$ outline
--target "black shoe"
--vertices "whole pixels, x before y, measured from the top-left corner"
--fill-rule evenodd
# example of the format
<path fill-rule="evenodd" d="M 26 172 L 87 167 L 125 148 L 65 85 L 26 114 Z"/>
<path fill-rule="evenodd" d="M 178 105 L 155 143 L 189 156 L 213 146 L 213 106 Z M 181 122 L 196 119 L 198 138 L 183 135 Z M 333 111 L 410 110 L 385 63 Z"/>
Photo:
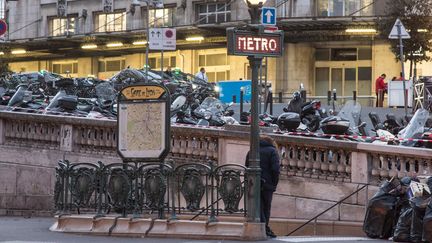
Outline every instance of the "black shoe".
<path fill-rule="evenodd" d="M 270 229 L 268 230 L 266 230 L 266 235 L 270 237 L 271 238 L 275 238 L 278 236 Z"/>

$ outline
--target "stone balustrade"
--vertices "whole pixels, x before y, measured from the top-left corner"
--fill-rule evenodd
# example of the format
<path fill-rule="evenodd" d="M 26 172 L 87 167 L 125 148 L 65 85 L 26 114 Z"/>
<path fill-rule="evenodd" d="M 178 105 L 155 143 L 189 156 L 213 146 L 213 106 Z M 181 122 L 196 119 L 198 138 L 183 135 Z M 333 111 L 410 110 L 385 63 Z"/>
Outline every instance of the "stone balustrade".
<path fill-rule="evenodd" d="M 362 183 L 374 182 L 394 176 L 399 177 L 417 175 L 429 175 L 432 171 L 432 152 L 427 149 L 359 143 L 347 141 L 322 139 L 275 134 L 270 134 L 278 143 L 283 173 L 287 176 L 294 176 L 334 181 L 352 181 L 354 177 L 359 177 L 359 167 L 366 173 L 361 180 Z M 67 117 L 0 111 L 0 145 L 27 147 L 97 155 L 117 157 L 116 146 L 117 142 L 116 131 L 116 121 L 110 120 Z M 228 129 L 214 128 L 199 128 L 173 124 L 171 134 L 171 148 L 170 157 L 179 161 L 193 162 L 213 160 L 221 164 L 232 162 L 243 164 L 248 148 L 248 131 L 243 127 L 237 127 L 233 126 Z M 229 149 L 233 144 L 237 146 L 237 152 Z M 357 170 L 353 172 L 353 162 Z"/>
<path fill-rule="evenodd" d="M 278 191 L 280 195 L 275 198 L 274 214 L 280 217 L 300 219 L 309 218 L 322 209 L 323 205 L 330 205 L 354 191 L 361 184 L 377 185 L 383 180 L 393 176 L 402 177 L 408 175 L 430 175 L 432 171 L 432 151 L 428 149 L 361 143 L 346 141 L 293 136 L 268 133 L 277 142 L 281 156 L 282 174 Z M 0 199 L 0 215 L 4 209 L 52 210 L 55 179 L 55 168 L 59 160 L 67 159 L 73 163 L 95 163 L 99 160 L 106 164 L 122 162 L 116 151 L 116 121 L 110 120 L 67 117 L 0 111 Z M 208 164 L 210 160 L 218 166 L 226 164 L 244 164 L 249 147 L 249 128 L 244 126 L 228 126 L 221 128 L 194 127 L 182 125 L 173 125 L 171 131 L 171 151 L 168 157 L 179 164 L 196 163 Z M 323 215 L 324 219 L 335 220 L 345 219 L 361 221 L 367 199 L 375 190 L 369 187 L 333 211 Z"/>

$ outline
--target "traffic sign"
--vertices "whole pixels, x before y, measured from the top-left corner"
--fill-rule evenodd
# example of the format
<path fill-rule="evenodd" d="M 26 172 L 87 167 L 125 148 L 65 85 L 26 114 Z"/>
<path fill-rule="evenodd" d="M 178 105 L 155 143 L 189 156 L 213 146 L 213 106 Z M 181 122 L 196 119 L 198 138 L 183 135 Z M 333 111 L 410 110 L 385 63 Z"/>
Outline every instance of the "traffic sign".
<path fill-rule="evenodd" d="M 170 28 L 150 28 L 149 33 L 150 34 L 149 39 L 149 48 L 152 50 L 176 50 L 176 29 Z"/>
<path fill-rule="evenodd" d="M 228 49 L 228 54 L 233 55 L 249 56 L 276 57 L 282 56 L 283 48 L 283 32 L 267 33 L 263 33 L 259 34 L 251 31 L 243 30 L 228 29 L 227 33 Z"/>
<path fill-rule="evenodd" d="M 264 25 L 276 25 L 276 8 L 272 7 L 264 7 L 262 8 L 261 17 L 261 23 Z"/>
<path fill-rule="evenodd" d="M 8 28 L 7 24 L 4 20 L 0 20 L 0 36 L 1 36 L 6 33 Z"/>
<path fill-rule="evenodd" d="M 266 26 L 264 29 L 264 33 L 273 33 L 279 31 L 278 27 L 276 26 Z"/>
<path fill-rule="evenodd" d="M 400 20 L 401 19 L 397 19 L 394 24 L 388 38 L 391 39 L 399 39 L 399 37 L 403 39 L 409 39 L 411 38 L 409 34 L 404 26 Z M 400 34 L 398 28 L 398 27 L 400 27 Z"/>

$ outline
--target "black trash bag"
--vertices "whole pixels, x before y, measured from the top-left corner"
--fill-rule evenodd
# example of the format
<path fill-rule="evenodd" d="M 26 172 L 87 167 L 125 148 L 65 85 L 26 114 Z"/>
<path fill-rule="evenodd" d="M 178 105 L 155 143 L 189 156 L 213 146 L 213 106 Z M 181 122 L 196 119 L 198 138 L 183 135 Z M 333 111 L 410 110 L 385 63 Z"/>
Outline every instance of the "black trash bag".
<path fill-rule="evenodd" d="M 417 197 L 413 198 L 410 200 L 410 204 L 413 209 L 412 219 L 411 226 L 411 234 L 410 232 L 412 242 L 422 242 L 423 234 L 423 222 L 427 206 L 430 201 L 430 196 L 425 196 L 427 197 Z"/>
<path fill-rule="evenodd" d="M 413 209 L 409 206 L 408 206 L 403 209 L 402 210 L 397 223 L 393 236 L 393 241 L 398 242 L 410 242 L 411 240 L 411 225 L 412 221 Z"/>
<path fill-rule="evenodd" d="M 396 178 L 386 182 L 382 185 L 378 191 L 371 199 L 368 204 L 364 222 L 363 226 L 363 230 L 369 238 L 377 238 L 386 239 L 391 237 L 393 230 L 394 222 L 397 221 L 397 210 L 399 198 L 397 193 L 393 190 L 399 186 L 399 182 Z"/>
<path fill-rule="evenodd" d="M 430 201 L 426 209 L 425 215 L 423 219 L 423 241 L 430 242 L 432 242 L 432 201 Z"/>

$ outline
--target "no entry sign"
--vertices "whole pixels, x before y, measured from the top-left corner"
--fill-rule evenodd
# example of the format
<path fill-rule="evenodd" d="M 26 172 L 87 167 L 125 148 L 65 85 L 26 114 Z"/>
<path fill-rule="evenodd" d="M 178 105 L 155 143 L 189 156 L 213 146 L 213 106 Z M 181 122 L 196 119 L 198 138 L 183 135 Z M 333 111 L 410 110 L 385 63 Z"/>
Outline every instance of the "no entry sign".
<path fill-rule="evenodd" d="M 254 32 L 241 30 L 233 30 L 228 32 L 228 53 L 232 55 L 238 55 L 249 56 L 254 55 L 274 57 L 281 56 L 283 48 L 283 33 L 261 33 L 259 34 Z"/>
<path fill-rule="evenodd" d="M 7 29 L 7 24 L 4 20 L 0 20 L 0 36 L 1 36 L 6 33 Z"/>

